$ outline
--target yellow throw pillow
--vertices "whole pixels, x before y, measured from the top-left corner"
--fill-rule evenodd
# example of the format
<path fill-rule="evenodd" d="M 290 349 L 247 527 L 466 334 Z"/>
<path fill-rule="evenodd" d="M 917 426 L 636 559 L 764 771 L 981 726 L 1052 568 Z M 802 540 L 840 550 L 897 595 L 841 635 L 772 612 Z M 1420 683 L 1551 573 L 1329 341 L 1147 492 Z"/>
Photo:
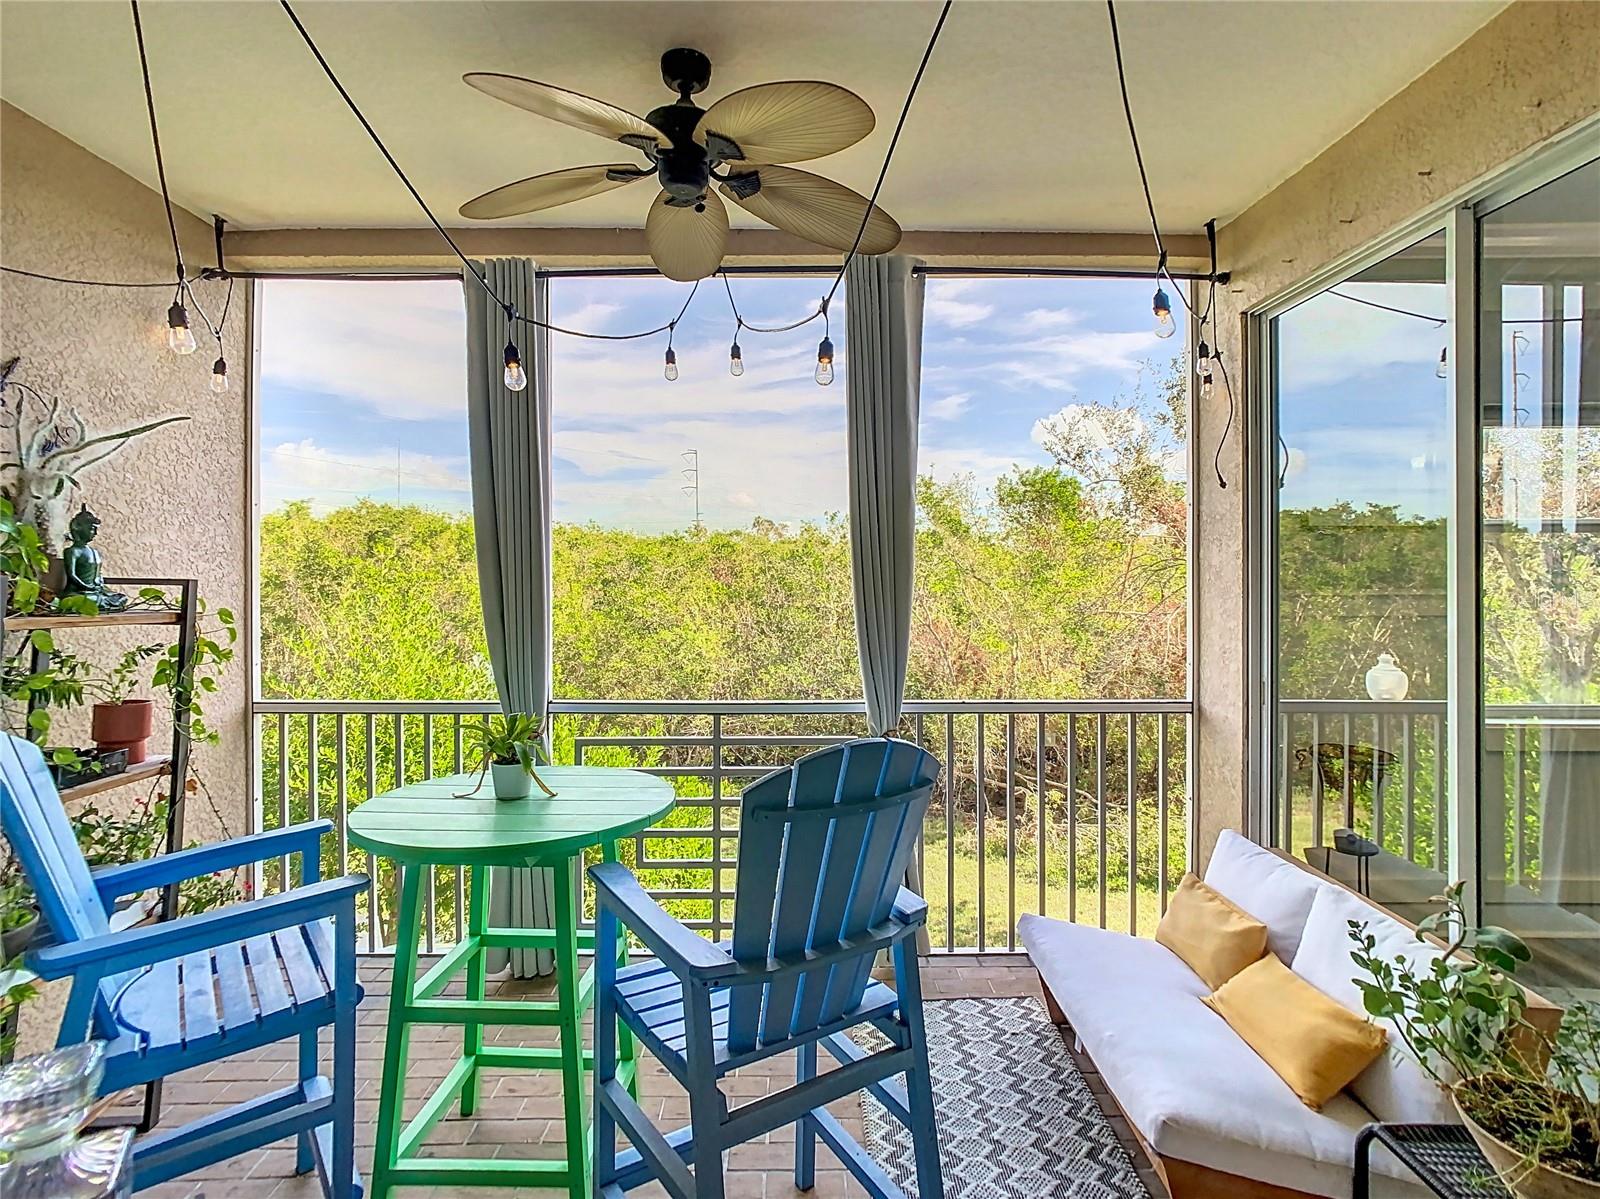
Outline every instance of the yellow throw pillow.
<path fill-rule="evenodd" d="M 1154 940 L 1179 956 L 1213 991 L 1263 955 L 1267 945 L 1267 926 L 1244 911 L 1191 873 L 1184 876 L 1157 928 Z"/>
<path fill-rule="evenodd" d="M 1275 956 L 1268 955 L 1239 973 L 1203 1000 L 1285 1081 L 1305 1105 L 1317 1111 L 1384 1053 L 1387 1032 L 1326 995 L 1293 972 Z"/>

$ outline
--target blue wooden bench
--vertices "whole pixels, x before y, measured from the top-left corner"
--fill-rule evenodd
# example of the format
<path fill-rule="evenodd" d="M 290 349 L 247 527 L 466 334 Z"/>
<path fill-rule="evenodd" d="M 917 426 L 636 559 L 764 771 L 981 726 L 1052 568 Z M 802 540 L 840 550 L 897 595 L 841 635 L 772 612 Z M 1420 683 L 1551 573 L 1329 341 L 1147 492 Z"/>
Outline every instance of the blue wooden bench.
<path fill-rule="evenodd" d="M 83 858 L 40 750 L 26 740 L 0 734 L 0 824 L 36 895 L 53 943 L 29 953 L 28 966 L 43 978 L 72 980 L 58 1043 L 70 1044 L 92 1037 L 107 1041 L 102 1093 L 112 1093 L 289 1038 L 299 1037 L 299 1078 L 287 1086 L 176 1128 L 158 1130 L 136 1142 L 133 1179 L 136 1191 L 290 1136 L 299 1138 L 299 1172 L 318 1169 L 328 1199 L 358 1199 L 363 1190 L 354 1163 L 355 1013 L 362 996 L 355 967 L 355 898 L 368 884 L 361 875 L 320 882 L 319 841 L 333 826 L 323 820 L 91 872 Z M 292 855 L 299 857 L 302 885 L 284 893 L 158 924 L 111 933 L 108 918 L 118 899 L 242 865 Z M 333 1078 L 318 1072 L 318 1034 L 333 1026 Z"/>
<path fill-rule="evenodd" d="M 913 1132 L 919 1196 L 943 1196 L 914 937 L 927 918 L 926 902 L 901 887 L 940 766 L 930 755 L 910 743 L 875 737 L 821 750 L 753 784 L 743 792 L 732 943 L 714 946 L 670 917 L 618 862 L 591 868 L 598 897 L 595 1142 L 596 1188 L 607 1199 L 654 1180 L 676 1199 L 723 1199 L 723 1151 L 796 1121 L 795 1183 L 802 1190 L 814 1186 L 816 1140 L 822 1138 L 874 1199 L 905 1199 L 901 1189 L 826 1109 L 826 1104 L 867 1088 Z M 689 1092 L 691 1124 L 669 1134 L 657 1130 L 616 1076 L 618 1018 Z M 719 1081 L 732 1070 L 790 1050 L 796 1054 L 796 1085 L 731 1111 Z M 620 925 L 633 932 L 657 958 L 618 969 Z M 858 1025 L 872 1025 L 889 1044 L 870 1052 L 845 1034 Z M 872 979 L 873 962 L 882 950 L 892 951 L 894 988 Z M 818 1075 L 818 1045 L 836 1059 L 839 1067 Z M 633 1148 L 616 1152 L 618 1126 Z"/>

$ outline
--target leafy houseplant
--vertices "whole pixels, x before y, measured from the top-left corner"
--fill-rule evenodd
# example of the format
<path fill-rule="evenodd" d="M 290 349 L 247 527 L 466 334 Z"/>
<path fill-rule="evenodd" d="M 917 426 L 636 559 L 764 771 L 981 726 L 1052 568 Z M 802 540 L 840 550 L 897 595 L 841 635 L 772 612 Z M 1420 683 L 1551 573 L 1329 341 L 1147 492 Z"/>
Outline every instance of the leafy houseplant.
<path fill-rule="evenodd" d="M 1586 1002 L 1570 1006 L 1558 1036 L 1549 1035 L 1526 1020 L 1527 995 L 1513 979 L 1518 967 L 1532 958 L 1526 944 L 1504 928 L 1470 926 L 1462 902 L 1463 884 L 1457 882 L 1436 899 L 1444 906 L 1421 923 L 1417 936 L 1454 929 L 1446 953 L 1417 968 L 1402 957 L 1382 959 L 1364 923 L 1350 922 L 1354 961 L 1367 977 L 1356 979 L 1369 1015 L 1389 1022 L 1430 1077 L 1449 1091 L 1466 1125 L 1507 1186 L 1524 1199 L 1552 1199 L 1600 1195 L 1600 1106 L 1591 1085 L 1600 1074 L 1600 1014 Z"/>
<path fill-rule="evenodd" d="M 91 735 L 97 747 L 103 751 L 123 749 L 127 751 L 127 764 L 137 764 L 146 760 L 148 739 L 153 729 L 153 701 L 147 698 L 132 698 L 132 692 L 143 663 L 165 652 L 159 643 L 134 647 L 126 652 L 109 674 L 92 689 L 101 698 L 93 705 Z"/>
<path fill-rule="evenodd" d="M 535 769 L 543 760 L 541 723 L 527 713 L 511 713 L 491 717 L 482 724 L 467 726 L 465 732 L 473 754 L 481 762 L 478 784 L 469 795 L 482 788 L 485 774 L 492 775 L 494 795 L 499 799 L 519 799 L 529 796 L 532 783 L 536 783 L 547 797 L 555 794 L 538 776 Z"/>

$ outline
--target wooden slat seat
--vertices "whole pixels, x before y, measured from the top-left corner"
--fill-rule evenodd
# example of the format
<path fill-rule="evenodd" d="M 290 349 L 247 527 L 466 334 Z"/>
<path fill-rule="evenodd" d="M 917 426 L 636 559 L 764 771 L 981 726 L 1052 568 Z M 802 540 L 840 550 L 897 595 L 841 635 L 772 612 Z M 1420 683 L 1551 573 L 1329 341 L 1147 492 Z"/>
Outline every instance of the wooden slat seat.
<path fill-rule="evenodd" d="M 686 1019 L 682 983 L 667 967 L 652 959 L 618 971 L 617 992 L 618 1015 L 646 1042 L 665 1067 L 682 1082 L 688 1079 Z M 730 1050 L 728 1036 L 731 988 L 721 988 L 711 991 L 713 1055 L 717 1076 L 794 1047 L 791 1039 L 742 1051 Z M 881 982 L 872 982 L 865 988 L 860 1004 L 828 1025 L 811 1030 L 815 1040 L 834 1031 L 893 1014 L 897 1001 L 895 991 Z"/>
<path fill-rule="evenodd" d="M 300 1032 L 308 1022 L 317 1027 L 332 1022 L 337 1009 L 332 919 L 325 919 L 187 955 L 105 981 L 101 988 L 120 1035 L 107 1047 L 106 1068 L 118 1086 L 129 1086 L 163 1076 L 172 1067 L 166 1058 L 180 1053 L 188 1064 L 214 1057 L 223 1057 Z M 358 1004 L 365 993 L 357 985 L 355 998 Z"/>

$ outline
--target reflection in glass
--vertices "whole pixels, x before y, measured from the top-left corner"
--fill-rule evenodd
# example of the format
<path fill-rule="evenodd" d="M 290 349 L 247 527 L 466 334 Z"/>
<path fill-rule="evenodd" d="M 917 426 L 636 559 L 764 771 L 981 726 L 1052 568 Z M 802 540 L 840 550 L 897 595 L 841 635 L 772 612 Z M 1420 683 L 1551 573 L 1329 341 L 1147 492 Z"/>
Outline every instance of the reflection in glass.
<path fill-rule="evenodd" d="M 1448 480 L 1448 383 L 1439 374 L 1446 342 L 1444 237 L 1441 231 L 1307 300 L 1273 321 L 1275 427 L 1279 438 L 1275 514 L 1276 625 L 1273 766 L 1273 841 L 1350 882 L 1360 881 L 1377 899 L 1419 913 L 1444 880 L 1446 844 L 1444 753 L 1447 639 L 1445 617 Z"/>
<path fill-rule="evenodd" d="M 1481 429 L 1483 700 L 1480 857 L 1484 918 L 1528 938 L 1535 955 L 1528 981 L 1543 987 L 1600 987 L 1600 165 L 1597 161 L 1485 215 L 1480 226 L 1479 332 Z"/>

